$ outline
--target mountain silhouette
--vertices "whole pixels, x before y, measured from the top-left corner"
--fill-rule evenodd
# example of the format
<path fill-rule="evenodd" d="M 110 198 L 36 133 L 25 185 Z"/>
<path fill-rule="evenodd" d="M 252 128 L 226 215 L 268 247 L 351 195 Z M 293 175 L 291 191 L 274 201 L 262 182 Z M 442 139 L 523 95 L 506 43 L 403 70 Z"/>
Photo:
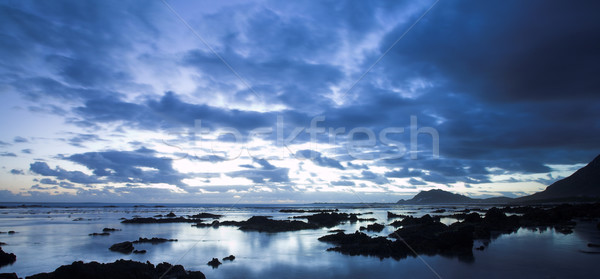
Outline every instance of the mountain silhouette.
<path fill-rule="evenodd" d="M 496 197 L 484 199 L 480 199 L 472 198 L 462 195 L 453 193 L 447 191 L 436 189 L 426 191 L 422 191 L 409 200 L 401 200 L 396 203 L 403 204 L 480 204 L 507 203 L 513 200 L 511 198 L 503 197 Z"/>
<path fill-rule="evenodd" d="M 462 204 L 485 203 L 489 204 L 512 203 L 524 203 L 550 201 L 583 201 L 589 199 L 600 199 L 600 154 L 595 159 L 571 175 L 552 184 L 543 191 L 531 195 L 513 199 L 506 197 L 496 197 L 484 199 L 478 199 L 437 189 L 426 191 L 421 191 L 411 199 L 407 200 L 399 200 L 397 204 Z"/>
<path fill-rule="evenodd" d="M 543 191 L 527 196 L 516 199 L 518 201 L 551 200 L 556 199 L 579 198 L 600 198 L 600 154 L 597 157 L 585 166 L 571 175 L 552 184 Z"/>

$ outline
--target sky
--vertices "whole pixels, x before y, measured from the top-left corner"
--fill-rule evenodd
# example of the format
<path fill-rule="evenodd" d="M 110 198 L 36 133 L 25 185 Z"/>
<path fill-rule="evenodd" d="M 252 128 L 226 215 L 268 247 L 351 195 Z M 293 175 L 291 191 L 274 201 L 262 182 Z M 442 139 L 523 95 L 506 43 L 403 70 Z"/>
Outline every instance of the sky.
<path fill-rule="evenodd" d="M 534 193 L 585 165 L 600 153 L 600 22 L 597 18 L 599 1 L 276 1 L 1 1 L 0 11 L 0 201 L 31 202 L 236 203 L 383 202 L 406 199 L 423 190 L 441 189 L 474 197 L 521 196 Z"/>

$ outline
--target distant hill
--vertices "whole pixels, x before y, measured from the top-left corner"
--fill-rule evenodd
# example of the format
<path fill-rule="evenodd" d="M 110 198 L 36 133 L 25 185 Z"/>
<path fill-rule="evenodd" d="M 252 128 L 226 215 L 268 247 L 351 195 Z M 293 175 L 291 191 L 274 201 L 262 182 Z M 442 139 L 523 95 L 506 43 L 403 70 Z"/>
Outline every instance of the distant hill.
<path fill-rule="evenodd" d="M 544 191 L 516 199 L 519 202 L 525 202 L 546 200 L 595 198 L 600 199 L 600 155 L 599 155 L 584 167 L 578 170 L 570 176 L 555 182 L 549 186 Z"/>
<path fill-rule="evenodd" d="M 401 200 L 396 203 L 401 204 L 495 204 L 508 203 L 512 201 L 512 198 L 502 197 L 497 197 L 485 199 L 476 199 L 442 190 L 436 189 L 420 192 L 411 199 L 407 200 Z"/>
<path fill-rule="evenodd" d="M 436 189 L 427 191 L 421 191 L 411 199 L 407 200 L 399 200 L 397 204 L 493 204 L 516 203 L 547 202 L 592 201 L 596 201 L 600 200 L 600 154 L 595 159 L 571 175 L 552 184 L 543 191 L 527 196 L 514 199 L 506 197 L 498 197 L 483 199 L 475 199 L 462 195 Z"/>

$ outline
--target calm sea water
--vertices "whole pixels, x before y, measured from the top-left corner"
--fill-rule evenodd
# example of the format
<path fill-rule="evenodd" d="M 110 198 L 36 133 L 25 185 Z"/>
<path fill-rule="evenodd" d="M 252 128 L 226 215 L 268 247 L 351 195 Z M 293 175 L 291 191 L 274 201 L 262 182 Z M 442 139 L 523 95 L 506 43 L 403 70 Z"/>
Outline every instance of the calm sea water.
<path fill-rule="evenodd" d="M 267 215 L 279 220 L 302 214 L 278 212 L 283 208 L 339 208 L 341 212 L 363 213 L 374 212 L 363 217 L 377 218 L 379 223 L 389 224 L 386 211 L 421 216 L 439 208 L 453 209 L 453 207 L 379 205 L 375 208 L 362 205 L 236 205 L 165 205 L 165 207 L 121 205 L 109 207 L 105 204 L 42 204 L 44 207 L 12 208 L 0 209 L 0 232 L 14 230 L 15 234 L 0 234 L 0 242 L 6 242 L 2 250 L 18 255 L 15 264 L 1 267 L 0 273 L 15 272 L 21 277 L 43 272 L 50 272 L 60 266 L 81 260 L 85 261 L 112 262 L 118 259 L 129 259 L 157 264 L 163 262 L 183 265 L 188 270 L 200 270 L 209 278 L 439 278 L 503 278 L 596 278 L 600 254 L 583 253 L 582 251 L 600 252 L 599 248 L 588 248 L 587 243 L 600 243 L 600 232 L 592 221 L 579 221 L 573 234 L 565 235 L 550 229 L 543 231 L 520 230 L 515 233 L 501 235 L 492 241 L 484 251 L 473 250 L 475 260 L 467 261 L 439 256 L 411 257 L 399 260 L 360 256 L 348 256 L 325 250 L 332 245 L 316 240 L 332 229 L 344 229 L 350 233 L 373 222 L 360 222 L 353 224 L 344 224 L 334 228 L 277 233 L 242 232 L 235 227 L 197 228 L 187 224 L 120 224 L 120 218 L 138 216 L 146 217 L 173 212 L 179 216 L 207 212 L 226 215 L 219 220 L 243 220 L 256 215 Z M 136 244 L 136 249 L 145 249 L 148 253 L 126 255 L 109 251 L 108 247 L 117 242 L 136 240 L 140 237 L 152 237 L 175 238 L 179 241 L 156 244 Z M 205 264 L 214 257 L 222 258 L 231 254 L 237 256 L 233 262 L 227 262 L 215 269 Z M 89 236 L 90 233 L 100 232 L 106 227 L 122 229 L 107 236 Z M 387 235 L 393 231 L 393 227 L 388 227 L 380 233 L 369 233 L 373 235 Z M 443 218 L 443 223 L 453 223 L 455 219 Z"/>

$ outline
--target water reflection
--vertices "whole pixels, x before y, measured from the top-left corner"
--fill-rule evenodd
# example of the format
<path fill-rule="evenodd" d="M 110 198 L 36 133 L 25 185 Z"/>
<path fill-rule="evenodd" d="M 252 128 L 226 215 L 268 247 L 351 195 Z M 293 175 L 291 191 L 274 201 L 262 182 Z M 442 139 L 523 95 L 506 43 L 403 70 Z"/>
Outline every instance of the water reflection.
<path fill-rule="evenodd" d="M 16 230 L 15 235 L 1 234 L 0 241 L 8 243 L 3 249 L 17 255 L 17 260 L 14 264 L 0 268 L 0 272 L 16 272 L 22 277 L 41 272 L 51 271 L 60 266 L 77 260 L 111 262 L 121 258 L 157 264 L 164 261 L 185 266 L 189 270 L 200 270 L 210 278 L 393 278 L 402 277 L 435 278 L 435 274 L 419 259 L 411 256 L 398 261 L 390 258 L 384 259 L 362 256 L 349 256 L 325 251 L 333 245 L 317 240 L 333 229 L 343 229 L 350 234 L 373 222 L 345 223 L 331 228 L 278 233 L 244 232 L 228 226 L 197 228 L 187 224 L 120 224 L 120 217 L 130 218 L 135 215 L 146 217 L 173 212 L 179 216 L 207 212 L 226 215 L 222 220 L 245 220 L 254 215 L 268 215 L 280 220 L 303 214 L 280 213 L 275 207 L 240 207 L 228 212 L 226 207 L 183 207 L 153 208 L 112 207 L 108 208 L 18 208 L 4 209 L 0 215 L 0 231 Z M 489 278 L 558 276 L 563 277 L 586 277 L 588 271 L 594 269 L 599 255 L 581 253 L 582 250 L 596 251 L 600 249 L 587 247 L 587 243 L 600 243 L 600 236 L 594 222 L 578 222 L 573 234 L 565 235 L 550 229 L 529 230 L 524 228 L 509 234 L 495 233 L 491 242 L 476 242 L 474 246 L 483 245 L 487 247 L 482 251 L 476 250 L 461 256 L 423 255 L 423 259 L 445 278 L 484 277 Z M 341 208 L 341 212 L 358 213 L 374 212 L 366 216 L 376 218 L 378 223 L 387 225 L 393 221 L 387 218 L 387 211 L 418 217 L 432 212 L 432 208 L 390 206 L 373 209 Z M 135 240 L 140 237 L 175 238 L 179 241 L 156 244 L 136 244 L 136 249 L 146 249 L 148 253 L 124 255 L 108 251 L 109 246 L 118 242 Z M 214 270 L 205 264 L 214 257 L 222 258 L 232 254 L 237 258 L 232 262 L 226 262 Z M 101 232 L 104 227 L 122 229 L 107 236 L 88 236 L 94 232 Z M 386 226 L 382 232 L 365 232 L 371 236 L 386 236 L 394 231 L 394 227 Z M 443 217 L 441 221 L 449 225 L 457 219 Z M 445 208 L 448 214 L 454 214 L 455 208 Z M 85 221 L 71 221 L 81 217 Z"/>

